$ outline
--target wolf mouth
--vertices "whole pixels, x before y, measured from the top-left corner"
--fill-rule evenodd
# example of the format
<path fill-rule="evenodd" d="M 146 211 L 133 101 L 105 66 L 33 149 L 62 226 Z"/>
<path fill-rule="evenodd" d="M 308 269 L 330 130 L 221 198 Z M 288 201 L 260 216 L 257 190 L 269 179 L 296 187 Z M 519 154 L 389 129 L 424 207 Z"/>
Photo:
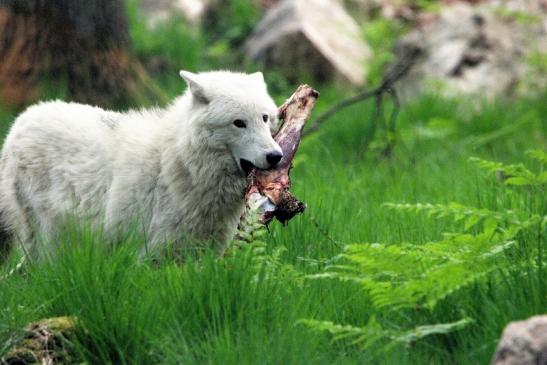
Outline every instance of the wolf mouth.
<path fill-rule="evenodd" d="M 256 167 L 254 164 L 249 161 L 245 159 L 240 159 L 240 166 L 244 173 L 247 175 Z"/>

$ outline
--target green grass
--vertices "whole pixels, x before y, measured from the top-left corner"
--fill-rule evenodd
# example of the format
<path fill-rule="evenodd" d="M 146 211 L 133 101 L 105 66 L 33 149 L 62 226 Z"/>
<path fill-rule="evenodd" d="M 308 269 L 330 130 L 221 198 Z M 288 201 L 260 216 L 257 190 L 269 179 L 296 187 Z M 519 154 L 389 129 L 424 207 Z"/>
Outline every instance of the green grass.
<path fill-rule="evenodd" d="M 523 162 L 536 172 L 545 167 L 526 158 L 525 150 L 546 148 L 546 108 L 543 99 L 484 104 L 480 109 L 457 100 L 451 101 L 425 96 L 401 110 L 394 152 L 388 159 L 374 148 L 362 151 L 370 126 L 370 106 L 363 103 L 337 115 L 318 133 L 303 140 L 292 175 L 294 193 L 308 204 L 307 211 L 284 227 L 274 222 L 261 238 L 267 243 L 236 250 L 222 259 L 209 252 L 197 259 L 188 257 L 183 265 L 169 262 L 156 265 L 137 260 L 135 253 L 140 240 L 129 237 L 121 247 L 105 248 L 100 235 L 86 230 L 68 232 L 61 242 L 60 254 L 54 259 L 30 265 L 27 272 L 0 281 L 0 344 L 4 343 L 26 323 L 46 317 L 72 315 L 80 318 L 76 346 L 80 358 L 90 363 L 140 364 L 161 363 L 202 364 L 467 364 L 488 363 L 505 323 L 547 311 L 547 294 L 541 273 L 545 271 L 544 239 L 545 232 L 527 232 L 517 236 L 518 247 L 504 255 L 494 273 L 454 292 L 430 310 L 417 308 L 378 312 L 361 284 L 336 280 L 309 280 L 306 275 L 321 273 L 346 244 L 373 242 L 396 244 L 407 242 L 418 244 L 440 239 L 443 232 L 462 230 L 461 224 L 447 219 L 431 219 L 419 214 L 397 213 L 382 206 L 386 202 L 419 202 L 446 203 L 456 201 L 466 205 L 495 210 L 513 209 L 543 215 L 547 212 L 544 194 L 525 188 L 509 189 L 468 160 L 472 156 L 509 163 Z M 333 341 L 331 334 L 314 330 L 299 322 L 305 318 L 364 327 L 372 316 L 391 329 L 410 329 L 420 325 L 452 322 L 468 316 L 476 322 L 457 331 L 428 337 L 407 346 L 364 348 L 348 341 Z M 326 91 L 317 109 L 324 109 L 336 95 Z M 382 146 L 381 134 L 371 146 Z M 8 349 L 0 345 L 0 356 Z"/>

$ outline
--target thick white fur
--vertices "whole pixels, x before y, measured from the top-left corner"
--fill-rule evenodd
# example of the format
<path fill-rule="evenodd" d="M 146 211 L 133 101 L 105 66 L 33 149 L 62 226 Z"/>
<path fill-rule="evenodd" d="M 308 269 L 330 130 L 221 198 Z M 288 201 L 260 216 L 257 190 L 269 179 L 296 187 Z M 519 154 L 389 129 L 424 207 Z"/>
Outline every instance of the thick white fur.
<path fill-rule="evenodd" d="M 165 109 L 118 113 L 91 106 L 58 101 L 42 103 L 30 107 L 16 119 L 4 143 L 0 163 L 0 210 L 3 222 L 23 243 L 28 254 L 36 250 L 33 237 L 38 233 L 48 241 L 54 239 L 67 216 L 74 216 L 109 232 L 124 228 L 125 223 L 137 221 L 147 239 L 147 248 L 155 249 L 166 241 L 180 242 L 183 237 L 212 238 L 224 243 L 233 236 L 244 207 L 244 193 L 246 177 L 240 165 L 240 158 L 245 159 L 262 168 L 267 168 L 266 153 L 282 151 L 272 137 L 270 130 L 276 121 L 277 110 L 260 73 L 250 75 L 221 71 L 196 74 L 180 71 L 190 89 Z M 244 120 L 247 128 L 237 128 L 233 122 L 237 119 Z M 263 122 L 263 115 L 269 115 L 268 123 Z"/>

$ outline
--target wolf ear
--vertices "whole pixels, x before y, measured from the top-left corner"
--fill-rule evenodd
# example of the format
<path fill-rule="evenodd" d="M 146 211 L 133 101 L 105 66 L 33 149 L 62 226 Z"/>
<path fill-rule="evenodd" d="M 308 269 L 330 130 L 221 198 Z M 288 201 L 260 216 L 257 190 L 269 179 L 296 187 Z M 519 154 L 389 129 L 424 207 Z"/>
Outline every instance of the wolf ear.
<path fill-rule="evenodd" d="M 264 77 L 262 73 L 263 72 L 256 72 L 249 75 L 249 76 L 253 78 L 253 79 L 262 83 L 266 83 L 264 81 Z"/>
<path fill-rule="evenodd" d="M 199 75 L 193 73 L 188 71 L 181 70 L 179 74 L 186 82 L 194 98 L 201 103 L 208 104 L 209 100 L 205 94 L 204 88 L 199 82 Z"/>

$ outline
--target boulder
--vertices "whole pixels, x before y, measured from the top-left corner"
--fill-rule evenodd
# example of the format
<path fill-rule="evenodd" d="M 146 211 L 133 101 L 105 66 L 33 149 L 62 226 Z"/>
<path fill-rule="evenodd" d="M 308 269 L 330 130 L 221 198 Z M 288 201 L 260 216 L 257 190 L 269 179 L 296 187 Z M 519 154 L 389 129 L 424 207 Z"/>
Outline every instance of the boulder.
<path fill-rule="evenodd" d="M 358 9 L 358 11 L 364 12 L 370 16 L 374 14 L 381 14 L 382 17 L 390 19 L 397 19 L 408 22 L 414 22 L 423 20 L 424 10 L 428 7 L 426 2 L 414 1 L 388 0 L 344 0 L 351 8 Z M 511 11 L 521 11 L 535 13 L 547 10 L 547 0 L 439 0 L 437 4 L 441 6 L 461 3 L 473 5 L 481 5 L 485 4 L 492 7 L 501 8 Z"/>
<path fill-rule="evenodd" d="M 481 0 L 485 3 L 491 6 L 511 12 L 522 12 L 530 14 L 539 14 L 543 13 L 547 11 L 547 0 Z"/>
<path fill-rule="evenodd" d="M 504 330 L 491 364 L 492 365 L 547 365 L 547 315 L 535 316 L 523 321 L 510 322 Z"/>
<path fill-rule="evenodd" d="M 266 67 L 273 67 L 282 71 L 294 83 L 301 74 L 310 75 L 315 81 L 325 81 L 333 78 L 340 79 L 357 86 L 364 85 L 366 74 L 366 63 L 371 55 L 370 49 L 362 37 L 359 27 L 353 19 L 346 11 L 339 1 L 333 0 L 283 0 L 271 7 L 256 27 L 253 33 L 246 43 L 245 51 L 253 60 L 264 63 Z"/>
<path fill-rule="evenodd" d="M 522 80 L 528 77 L 531 71 L 527 59 L 530 54 L 547 50 L 547 25 L 544 12 L 523 15 L 511 12 L 505 8 L 496 7 L 494 3 L 486 2 L 479 6 L 474 6 L 460 2 L 453 5 L 447 6 L 438 14 L 430 17 L 401 39 L 396 46 L 395 53 L 399 59 L 410 49 L 419 49 L 420 56 L 411 71 L 399 82 L 398 89 L 403 99 L 408 99 L 426 90 L 440 93 L 450 96 L 461 94 L 479 95 L 488 98 L 513 95 Z"/>

